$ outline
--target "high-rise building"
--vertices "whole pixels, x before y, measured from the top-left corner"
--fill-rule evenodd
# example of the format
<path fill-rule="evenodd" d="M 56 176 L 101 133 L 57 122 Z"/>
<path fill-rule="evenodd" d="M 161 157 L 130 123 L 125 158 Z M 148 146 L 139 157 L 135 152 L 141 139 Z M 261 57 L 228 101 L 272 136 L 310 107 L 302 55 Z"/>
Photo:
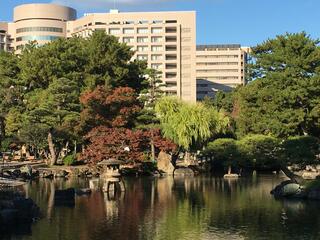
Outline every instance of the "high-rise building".
<path fill-rule="evenodd" d="M 14 22 L 6 24 L 7 38 L 12 39 L 11 46 L 18 54 L 22 47 L 30 41 L 36 41 L 41 45 L 58 38 L 75 36 L 88 37 L 94 30 L 102 30 L 117 37 L 119 41 L 128 44 L 135 52 L 134 59 L 147 60 L 148 67 L 156 69 L 162 72 L 162 79 L 165 84 L 164 91 L 169 95 L 175 95 L 184 100 L 193 102 L 196 101 L 196 68 L 195 64 L 196 42 L 196 15 L 194 11 L 178 12 L 142 12 L 122 13 L 117 10 L 111 10 L 110 13 L 97 13 L 87 14 L 77 20 L 76 14 L 76 10 L 68 7 L 52 4 L 27 4 L 18 6 L 14 10 Z M 0 33 L 4 27 L 0 24 Z"/>
<path fill-rule="evenodd" d="M 14 38 L 13 47 L 17 50 L 21 49 L 24 45 L 31 41 L 36 41 L 40 45 L 59 38 L 67 36 L 67 21 L 71 21 L 76 19 L 76 10 L 68 7 L 52 4 L 27 4 L 18 6 L 14 10 L 14 27 L 13 31 L 10 36 Z"/>
<path fill-rule="evenodd" d="M 242 47 L 238 44 L 232 44 L 224 45 L 198 45 L 196 53 L 196 68 L 197 90 L 197 100 L 202 100 L 205 96 L 214 97 L 215 93 L 219 91 L 229 91 L 239 85 L 243 85 L 246 83 L 245 68 L 247 61 L 247 57 L 250 49 L 247 47 Z"/>
<path fill-rule="evenodd" d="M 9 48 L 10 38 L 8 32 L 8 23 L 2 22 L 0 22 L 0 51 L 7 51 L 11 50 Z"/>

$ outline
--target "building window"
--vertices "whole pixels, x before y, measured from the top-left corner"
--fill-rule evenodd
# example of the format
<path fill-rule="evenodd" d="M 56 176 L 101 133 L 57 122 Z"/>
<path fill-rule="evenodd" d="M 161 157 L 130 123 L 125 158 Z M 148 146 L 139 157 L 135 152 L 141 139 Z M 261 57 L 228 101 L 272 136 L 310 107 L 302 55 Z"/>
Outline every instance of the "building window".
<path fill-rule="evenodd" d="M 63 29 L 62 28 L 50 27 L 26 27 L 24 28 L 18 28 L 16 31 L 16 33 L 31 32 L 55 32 L 62 33 L 63 31 Z"/>
<path fill-rule="evenodd" d="M 172 78 L 176 78 L 177 77 L 177 73 L 168 72 L 168 74 L 167 72 L 165 77 L 169 79 Z"/>
<path fill-rule="evenodd" d="M 166 91 L 166 95 L 170 96 L 174 96 L 177 95 L 177 91 Z"/>
<path fill-rule="evenodd" d="M 154 60 L 152 61 L 157 60 L 162 60 L 162 55 L 153 55 L 155 54 L 151 55 L 151 60 Z"/>
<path fill-rule="evenodd" d="M 164 32 L 162 31 L 164 30 L 160 27 L 153 27 L 151 30 L 152 33 L 156 33 L 156 34 Z"/>
<path fill-rule="evenodd" d="M 123 42 L 126 43 L 133 43 L 134 42 L 134 38 L 132 37 L 123 37 Z"/>
<path fill-rule="evenodd" d="M 119 28 L 110 28 L 109 30 L 109 34 L 114 35 L 122 33 L 121 32 Z"/>
<path fill-rule="evenodd" d="M 144 34 L 148 33 L 148 28 L 138 28 L 137 31 L 138 34 Z"/>
<path fill-rule="evenodd" d="M 95 22 L 95 25 L 106 25 L 106 23 L 104 22 Z"/>
<path fill-rule="evenodd" d="M 177 20 L 166 20 L 166 23 L 177 23 Z"/>
<path fill-rule="evenodd" d="M 176 87 L 177 86 L 177 82 L 164 82 L 166 83 L 166 87 Z"/>
<path fill-rule="evenodd" d="M 177 42 L 177 37 L 175 36 L 167 36 L 166 38 L 166 42 Z"/>
<path fill-rule="evenodd" d="M 52 41 L 57 39 L 61 37 L 55 36 L 21 36 L 23 37 L 18 37 L 16 38 L 16 42 L 25 41 Z"/>
<path fill-rule="evenodd" d="M 163 64 L 157 63 L 153 63 L 152 65 L 151 63 L 151 68 L 154 69 L 159 70 L 157 69 L 161 69 L 162 65 Z"/>
<path fill-rule="evenodd" d="M 177 64 L 173 63 L 168 63 L 170 64 L 166 64 L 166 69 L 176 69 L 177 68 Z"/>
<path fill-rule="evenodd" d="M 151 49 L 152 52 L 156 52 L 163 51 L 163 47 L 161 46 L 152 46 Z"/>
<path fill-rule="evenodd" d="M 166 47 L 166 51 L 177 51 L 177 46 L 173 45 L 167 45 Z"/>
<path fill-rule="evenodd" d="M 177 32 L 177 28 L 175 27 L 166 27 L 166 33 L 176 33 Z"/>
<path fill-rule="evenodd" d="M 123 31 L 124 34 L 134 34 L 135 32 L 134 33 L 134 28 L 124 28 Z"/>
<path fill-rule="evenodd" d="M 151 42 L 162 42 L 163 40 L 163 38 L 161 37 L 152 37 L 151 40 Z"/>
<path fill-rule="evenodd" d="M 138 24 L 148 24 L 148 20 L 142 20 L 138 22 L 140 23 Z"/>
<path fill-rule="evenodd" d="M 144 52 L 148 51 L 148 46 L 138 46 L 137 49 L 138 52 Z"/>
<path fill-rule="evenodd" d="M 148 37 L 137 37 L 137 42 L 140 43 L 144 43 L 148 42 Z"/>
<path fill-rule="evenodd" d="M 137 59 L 139 60 L 146 61 L 148 60 L 148 55 L 137 55 Z"/>

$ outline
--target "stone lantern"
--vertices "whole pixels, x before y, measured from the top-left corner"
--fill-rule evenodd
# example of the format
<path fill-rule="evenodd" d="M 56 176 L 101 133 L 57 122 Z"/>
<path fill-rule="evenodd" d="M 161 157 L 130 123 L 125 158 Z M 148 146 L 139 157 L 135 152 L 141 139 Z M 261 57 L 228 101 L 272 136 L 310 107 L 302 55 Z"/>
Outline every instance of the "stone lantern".
<path fill-rule="evenodd" d="M 104 170 L 104 172 L 102 176 L 104 181 L 103 191 L 108 193 L 112 193 L 114 195 L 119 189 L 121 193 L 125 191 L 125 187 L 121 177 L 120 171 L 119 173 L 120 165 L 124 163 L 123 162 L 119 160 L 113 159 L 108 159 L 99 163 L 98 165 L 102 166 Z"/>

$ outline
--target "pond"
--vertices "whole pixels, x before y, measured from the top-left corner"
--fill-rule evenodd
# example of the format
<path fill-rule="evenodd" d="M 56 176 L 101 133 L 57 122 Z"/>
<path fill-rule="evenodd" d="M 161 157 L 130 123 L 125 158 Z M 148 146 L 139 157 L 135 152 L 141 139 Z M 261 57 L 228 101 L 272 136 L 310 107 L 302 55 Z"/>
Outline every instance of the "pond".
<path fill-rule="evenodd" d="M 89 181 L 79 179 L 61 180 L 57 181 L 43 180 L 31 183 L 25 187 L 28 196 L 32 198 L 41 209 L 42 217 L 29 228 L 18 228 L 8 235 L 1 234 L 0 239 L 45 240 L 98 240 L 102 239 L 115 240 L 133 240 L 137 239 L 156 240 L 178 240 L 243 239 L 320 239 L 320 210 L 318 202 L 288 201 L 275 200 L 270 194 L 270 190 L 283 180 L 283 177 L 275 175 L 261 175 L 248 178 L 242 178 L 238 180 L 225 180 L 221 178 L 207 177 L 181 178 L 129 178 L 125 180 L 127 191 L 120 197 L 115 200 L 109 199 L 99 190 L 95 191 L 89 196 L 76 197 L 74 206 L 53 207 L 53 197 L 51 193 L 55 189 L 63 189 L 71 187 L 89 187 Z"/>

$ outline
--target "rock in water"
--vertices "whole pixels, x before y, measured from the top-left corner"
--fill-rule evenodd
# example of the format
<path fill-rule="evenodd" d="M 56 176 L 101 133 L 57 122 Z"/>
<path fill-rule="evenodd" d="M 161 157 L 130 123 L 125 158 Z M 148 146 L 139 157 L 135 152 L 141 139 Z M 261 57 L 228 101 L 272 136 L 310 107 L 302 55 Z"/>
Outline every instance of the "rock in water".
<path fill-rule="evenodd" d="M 175 169 L 175 168 L 172 163 L 172 157 L 168 154 L 164 153 L 166 152 L 161 151 L 159 154 L 157 161 L 157 167 L 160 172 L 165 173 L 169 175 L 172 175 Z"/>
<path fill-rule="evenodd" d="M 54 173 L 54 177 L 57 178 L 63 178 L 67 177 L 68 173 L 67 171 L 63 170 L 58 170 Z"/>
<path fill-rule="evenodd" d="M 190 176 L 194 176 L 194 173 L 192 169 L 188 168 L 177 168 L 174 172 L 174 176 L 179 176 L 183 177 Z"/>
<path fill-rule="evenodd" d="M 238 174 L 234 174 L 230 173 L 232 174 L 225 174 L 223 177 L 226 179 L 238 179 L 239 177 L 239 175 Z"/>
<path fill-rule="evenodd" d="M 270 193 L 274 195 L 274 197 L 279 198 L 287 197 L 296 198 L 300 198 L 304 196 L 303 194 L 302 187 L 298 184 L 290 180 L 283 182 L 277 186 Z"/>

